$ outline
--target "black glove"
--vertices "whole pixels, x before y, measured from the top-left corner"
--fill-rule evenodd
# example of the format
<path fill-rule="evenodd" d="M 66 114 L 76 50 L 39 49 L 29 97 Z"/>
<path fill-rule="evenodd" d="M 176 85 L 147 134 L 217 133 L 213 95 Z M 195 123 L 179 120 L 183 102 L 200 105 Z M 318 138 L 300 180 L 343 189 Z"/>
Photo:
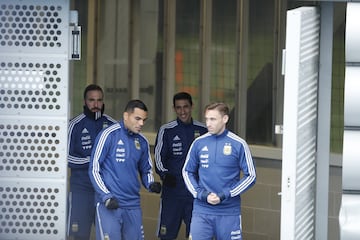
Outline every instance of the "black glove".
<path fill-rule="evenodd" d="M 119 208 L 119 206 L 118 201 L 114 198 L 110 198 L 105 201 L 105 205 L 107 209 L 115 209 Z"/>
<path fill-rule="evenodd" d="M 161 191 L 161 184 L 158 182 L 152 182 L 149 186 L 150 191 L 156 193 L 160 193 Z"/>
<path fill-rule="evenodd" d="M 167 187 L 174 188 L 176 187 L 176 178 L 175 176 L 170 174 L 166 174 L 164 177 L 163 181 L 163 185 Z"/>

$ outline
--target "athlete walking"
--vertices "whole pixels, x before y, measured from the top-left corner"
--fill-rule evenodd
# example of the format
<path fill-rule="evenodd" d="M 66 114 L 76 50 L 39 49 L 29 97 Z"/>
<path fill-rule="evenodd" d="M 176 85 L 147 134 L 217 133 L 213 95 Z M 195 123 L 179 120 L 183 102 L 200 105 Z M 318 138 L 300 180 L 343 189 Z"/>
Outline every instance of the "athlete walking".
<path fill-rule="evenodd" d="M 140 180 L 145 188 L 151 192 L 160 193 L 162 185 L 158 182 L 154 182 L 149 144 L 147 140 L 140 132 L 147 118 L 147 107 L 141 100 L 131 100 L 127 104 L 121 121 L 109 127 L 100 133 L 96 139 L 92 153 L 89 169 L 89 175 L 96 192 L 96 240 L 112 239 L 131 240 L 140 240 L 144 239 L 142 219 L 142 214 L 140 202 Z"/>
<path fill-rule="evenodd" d="M 176 239 L 183 220 L 186 227 L 186 238 L 189 238 L 190 225 L 193 206 L 193 197 L 187 189 L 182 178 L 182 168 L 184 164 L 186 155 L 191 144 L 195 138 L 207 132 L 207 130 L 204 124 L 192 119 L 192 110 L 193 104 L 191 95 L 185 92 L 179 92 L 173 96 L 173 108 L 176 114 L 177 118 L 161 126 L 158 132 L 155 145 L 155 153 L 156 171 L 163 182 L 163 187 L 161 199 L 160 214 L 160 219 L 158 229 L 158 237 L 162 240 L 167 240 Z"/>
<path fill-rule="evenodd" d="M 185 183 L 188 189 L 192 194 L 194 198 L 194 205 L 190 233 L 191 238 L 195 240 L 209 240 L 214 238 L 218 240 L 238 239 L 242 239 L 241 216 L 241 200 L 240 196 L 248 189 L 255 184 L 256 178 L 256 172 L 252 157 L 247 143 L 241 138 L 232 132 L 226 129 L 226 124 L 229 119 L 229 109 L 225 103 L 214 103 L 209 105 L 205 109 L 205 119 L 208 132 L 195 140 L 191 146 L 186 159 L 182 172 Z"/>
<path fill-rule="evenodd" d="M 69 194 L 67 235 L 73 240 L 89 240 L 91 231 L 91 227 L 94 222 L 95 217 L 94 198 L 94 189 L 90 181 L 88 173 L 89 163 L 91 153 L 93 144 L 98 133 L 103 129 L 116 122 L 114 119 L 104 113 L 104 106 L 103 91 L 101 87 L 92 83 L 86 87 L 84 91 L 84 112 L 70 120 L 68 131 L 68 165 L 71 171 L 70 180 L 70 189 Z"/>

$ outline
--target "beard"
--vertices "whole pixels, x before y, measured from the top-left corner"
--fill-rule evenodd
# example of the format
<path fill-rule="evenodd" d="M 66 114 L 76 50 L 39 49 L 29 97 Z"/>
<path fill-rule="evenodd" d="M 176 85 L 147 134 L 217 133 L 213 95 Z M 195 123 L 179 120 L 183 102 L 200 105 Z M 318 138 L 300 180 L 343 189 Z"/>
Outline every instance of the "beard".
<path fill-rule="evenodd" d="M 101 109 L 97 108 L 94 108 L 90 109 L 85 105 L 83 106 L 84 110 L 84 114 L 88 117 L 94 120 L 96 120 L 102 117 L 102 116 L 104 112 L 104 107 L 105 109 L 104 103 Z"/>

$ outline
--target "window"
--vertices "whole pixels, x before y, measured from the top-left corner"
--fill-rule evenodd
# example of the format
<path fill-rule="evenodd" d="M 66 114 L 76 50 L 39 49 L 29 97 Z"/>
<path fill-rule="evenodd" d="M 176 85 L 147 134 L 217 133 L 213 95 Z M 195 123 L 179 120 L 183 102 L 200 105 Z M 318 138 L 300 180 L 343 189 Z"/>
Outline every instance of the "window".
<path fill-rule="evenodd" d="M 79 23 L 82 27 L 82 61 L 71 62 L 73 66 L 72 97 L 72 114 L 82 111 L 82 93 L 85 86 L 94 81 L 104 87 L 106 112 L 117 119 L 121 119 L 124 106 L 130 98 L 138 97 L 146 103 L 149 109 L 149 118 L 144 131 L 155 132 L 165 122 L 176 116 L 172 112 L 172 95 L 178 91 L 186 91 L 192 94 L 194 101 L 193 117 L 202 121 L 204 104 L 215 101 L 225 101 L 232 110 L 228 127 L 243 137 L 251 144 L 281 147 L 282 141 L 274 133 L 274 125 L 282 123 L 283 79 L 281 72 L 281 53 L 285 43 L 284 37 L 286 14 L 286 10 L 302 5 L 313 5 L 313 2 L 252 0 L 245 6 L 237 5 L 244 2 L 235 0 L 224 1 L 218 0 L 180 0 L 176 1 L 160 0 L 126 1 L 88 1 L 72 0 L 72 8 L 79 10 Z M 333 70 L 331 150 L 338 153 L 342 151 L 343 109 L 345 3 L 334 3 L 334 37 Z M 173 39 L 167 39 L 166 27 L 171 23 L 174 29 Z M 204 26 L 210 32 L 210 36 L 203 36 Z M 173 20 L 166 15 L 172 10 L 174 14 Z M 211 17 L 204 20 L 203 14 L 210 14 Z M 204 44 L 210 47 L 204 55 Z M 240 23 L 247 27 L 239 31 Z M 203 68 L 205 62 L 209 61 L 207 68 Z M 164 75 L 167 70 L 171 75 Z M 166 56 L 173 58 L 164 60 Z M 167 55 L 167 51 L 174 51 Z"/>

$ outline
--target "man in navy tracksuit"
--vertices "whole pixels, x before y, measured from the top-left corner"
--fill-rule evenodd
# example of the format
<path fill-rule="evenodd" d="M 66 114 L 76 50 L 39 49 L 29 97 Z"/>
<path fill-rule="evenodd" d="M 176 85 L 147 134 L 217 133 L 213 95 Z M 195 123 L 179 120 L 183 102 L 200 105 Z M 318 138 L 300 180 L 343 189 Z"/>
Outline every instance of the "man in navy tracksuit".
<path fill-rule="evenodd" d="M 140 132 L 147 118 L 147 107 L 141 100 L 131 100 L 128 103 L 123 114 L 123 119 L 119 122 L 110 126 L 101 132 L 96 139 L 91 156 L 89 171 L 89 175 L 96 192 L 96 240 L 108 239 L 127 240 L 139 240 L 144 239 L 144 235 L 142 221 L 142 214 L 140 202 L 140 179 L 144 187 L 151 192 L 159 193 L 161 190 L 161 186 L 159 182 L 154 182 L 152 167 L 152 161 L 149 148 L 149 144 L 146 138 Z"/>
<path fill-rule="evenodd" d="M 88 240 L 90 236 L 91 228 L 95 218 L 94 197 L 94 190 L 89 178 L 88 173 L 89 161 L 93 144 L 98 133 L 104 128 L 116 122 L 116 121 L 104 113 L 103 92 L 100 86 L 93 84 L 87 86 L 84 92 L 84 112 L 70 120 L 68 132 L 68 165 L 71 170 L 69 199 L 68 220 L 68 236 L 75 240 Z"/>
<path fill-rule="evenodd" d="M 205 110 L 205 121 L 209 132 L 195 139 L 191 146 L 186 159 L 182 172 L 185 183 L 187 187 L 195 199 L 194 204 L 190 235 L 195 240 L 211 240 L 214 236 L 216 240 L 242 239 L 241 218 L 241 200 L 240 195 L 254 185 L 256 180 L 256 171 L 248 145 L 243 139 L 226 129 L 226 124 L 229 119 L 229 108 L 223 103 L 215 103 L 207 106 Z"/>
<path fill-rule="evenodd" d="M 193 205 L 193 197 L 187 189 L 184 183 L 181 172 L 187 152 L 193 140 L 197 137 L 208 131 L 204 124 L 192 119 L 191 113 L 193 104 L 191 95 L 185 92 L 179 92 L 173 96 L 173 106 L 177 119 L 163 125 L 158 132 L 155 145 L 155 153 L 156 171 L 163 182 L 163 187 L 160 210 L 160 220 L 158 228 L 158 237 L 163 240 L 176 239 L 183 220 L 186 226 L 186 237 L 189 236 L 191 217 Z"/>

